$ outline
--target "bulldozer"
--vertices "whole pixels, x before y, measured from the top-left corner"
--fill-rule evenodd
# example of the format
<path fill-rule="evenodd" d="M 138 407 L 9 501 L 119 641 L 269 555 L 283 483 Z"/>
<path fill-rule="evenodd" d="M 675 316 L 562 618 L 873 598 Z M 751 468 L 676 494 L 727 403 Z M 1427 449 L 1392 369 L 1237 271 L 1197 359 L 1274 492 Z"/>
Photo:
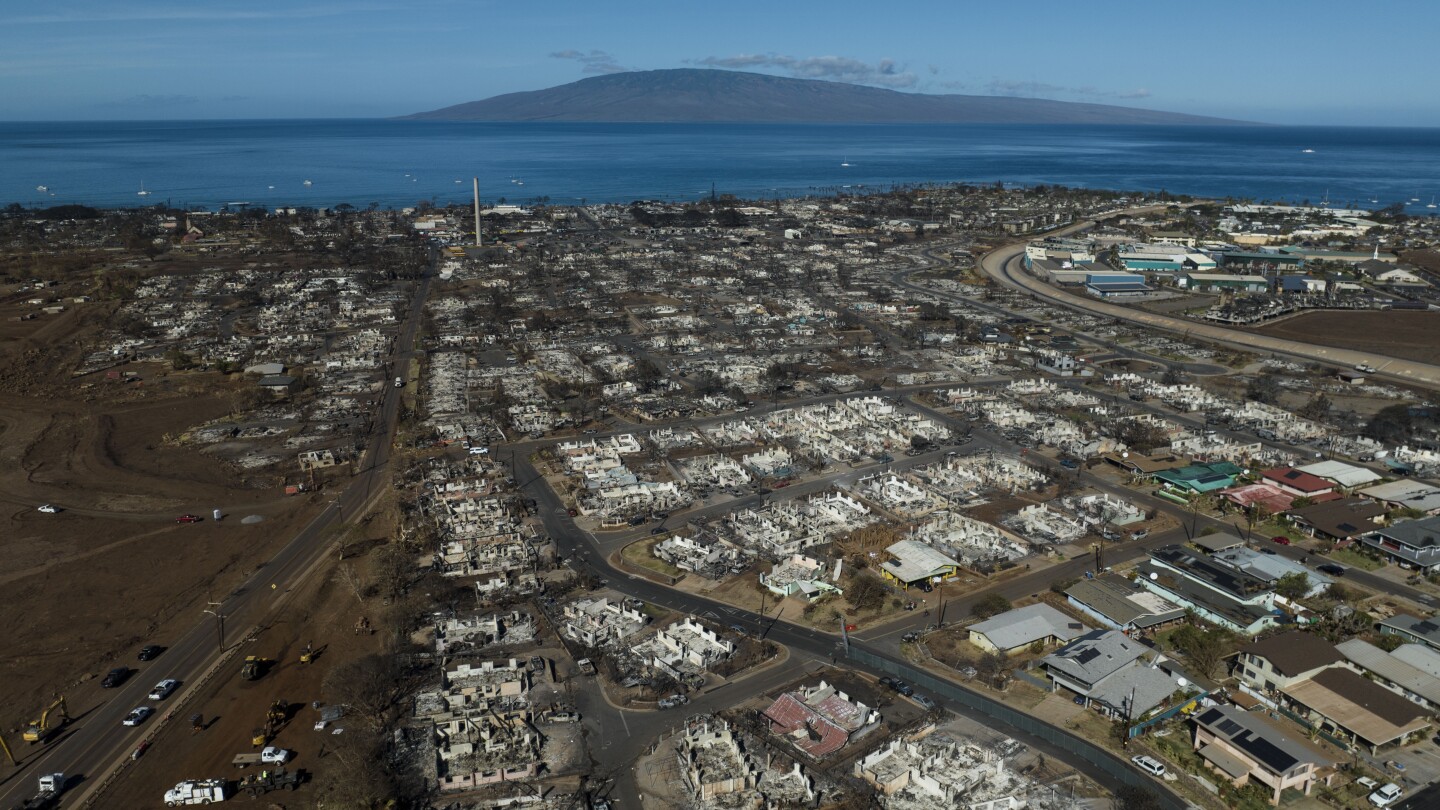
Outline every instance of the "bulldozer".
<path fill-rule="evenodd" d="M 259 656 L 247 656 L 242 665 L 240 673 L 243 679 L 252 681 L 260 678 L 268 667 L 271 662 L 269 660 Z"/>
<path fill-rule="evenodd" d="M 23 733 L 23 739 L 31 744 L 43 742 L 51 735 L 71 719 L 68 714 L 65 697 L 59 697 L 43 711 L 39 719 L 31 722 Z M 58 710 L 59 720 L 52 724 L 52 717 Z"/>

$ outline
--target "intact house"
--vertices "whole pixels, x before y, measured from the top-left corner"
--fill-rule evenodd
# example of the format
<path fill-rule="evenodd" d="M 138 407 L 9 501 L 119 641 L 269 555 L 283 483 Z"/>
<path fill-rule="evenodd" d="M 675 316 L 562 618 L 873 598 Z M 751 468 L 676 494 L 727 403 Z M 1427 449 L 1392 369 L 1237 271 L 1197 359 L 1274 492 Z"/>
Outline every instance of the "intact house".
<path fill-rule="evenodd" d="M 1324 669 L 1308 679 L 1297 682 L 1281 690 L 1284 705 L 1300 716 L 1315 729 L 1351 743 L 1369 748 L 1373 755 L 1381 750 L 1399 747 L 1419 739 L 1431 727 L 1431 718 L 1428 710 L 1348 668 L 1333 667 Z"/>
<path fill-rule="evenodd" d="M 1334 495 L 1335 485 L 1331 482 L 1312 474 L 1290 467 L 1283 467 L 1263 471 L 1261 475 L 1266 482 L 1295 497 L 1308 497 L 1314 500 L 1321 500 Z"/>
<path fill-rule="evenodd" d="M 1407 660 L 1356 637 L 1335 646 L 1344 657 L 1344 664 L 1395 693 L 1434 712 L 1440 708 L 1440 678 Z M 1407 646 L 1418 647 L 1420 645 L 1402 645 L 1402 649 Z"/>
<path fill-rule="evenodd" d="M 969 627 L 969 640 L 982 650 L 1011 654 L 1019 652 L 1037 643 L 1046 646 L 1069 641 L 1090 629 L 1048 604 L 1039 603 L 1005 612 Z"/>
<path fill-rule="evenodd" d="M 1195 694 L 1206 692 L 1150 648 L 1115 630 L 1095 630 L 1081 636 L 1043 659 L 1042 663 L 1054 691 L 1062 687 L 1075 693 L 1083 704 L 1106 715 L 1132 724 L 1165 707 L 1176 692 Z"/>
<path fill-rule="evenodd" d="M 1421 619 L 1407 614 L 1398 614 L 1379 622 L 1379 629 L 1382 634 L 1397 635 L 1409 642 L 1426 645 L 1433 650 L 1440 651 L 1440 624 L 1432 618 Z"/>
<path fill-rule="evenodd" d="M 1185 609 L 1121 576 L 1106 575 L 1098 578 L 1081 580 L 1064 593 L 1071 605 L 1110 629 L 1125 631 L 1152 630 L 1184 620 Z"/>
<path fill-rule="evenodd" d="M 1440 488 L 1419 481 L 1409 480 L 1398 480 L 1361 489 L 1358 494 L 1372 499 L 1392 509 L 1413 509 L 1428 515 L 1440 515 Z"/>
<path fill-rule="evenodd" d="M 1333 540 L 1347 546 L 1362 535 L 1374 531 L 1383 524 L 1386 511 L 1385 507 L 1367 499 L 1355 497 L 1346 497 L 1291 510 L 1288 515 L 1291 523 L 1300 530 L 1314 537 Z"/>
<path fill-rule="evenodd" d="M 1137 565 L 1137 584 L 1195 613 L 1206 620 L 1237 632 L 1252 636 L 1279 624 L 1280 614 L 1275 608 L 1275 594 L 1262 579 L 1219 560 L 1199 556 L 1177 544 L 1151 550 L 1149 559 Z"/>
<path fill-rule="evenodd" d="M 1440 517 L 1431 517 L 1420 520 L 1398 522 L 1392 526 L 1378 529 L 1362 537 L 1362 544 L 1379 551 L 1390 560 L 1405 568 L 1416 568 L 1428 575 L 1440 571 Z"/>
<path fill-rule="evenodd" d="M 928 583 L 936 583 L 955 576 L 960 569 L 960 562 L 918 540 L 902 540 L 886 548 L 888 558 L 879 566 L 883 577 L 903 586 L 907 589 L 913 585 L 928 587 Z"/>
<path fill-rule="evenodd" d="M 1315 783 L 1330 784 L 1337 761 L 1317 746 L 1302 737 L 1292 734 L 1265 716 L 1247 712 L 1231 706 L 1219 705 L 1194 715 L 1194 749 L 1210 767 L 1236 788 L 1253 783 L 1269 789 L 1272 803 L 1278 806 L 1283 790 L 1294 789 L 1309 795 Z"/>
<path fill-rule="evenodd" d="M 1272 693 L 1315 675 L 1322 670 L 1341 664 L 1345 658 L 1334 645 L 1314 633 L 1294 630 L 1253 642 L 1240 648 L 1235 657 L 1234 675 L 1248 685 Z"/>

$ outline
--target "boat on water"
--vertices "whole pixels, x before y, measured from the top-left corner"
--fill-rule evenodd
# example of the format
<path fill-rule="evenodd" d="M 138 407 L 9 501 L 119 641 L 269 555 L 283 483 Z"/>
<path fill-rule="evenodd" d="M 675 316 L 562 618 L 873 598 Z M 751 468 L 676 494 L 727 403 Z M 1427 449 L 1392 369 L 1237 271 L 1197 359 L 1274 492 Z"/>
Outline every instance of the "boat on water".
<path fill-rule="evenodd" d="M 148 196 L 151 192 L 144 189 L 143 180 L 140 184 L 140 189 L 137 193 L 138 196 Z"/>
<path fill-rule="evenodd" d="M 1315 149 L 1307 148 L 1300 151 L 1305 154 L 1311 154 L 1315 153 Z"/>
<path fill-rule="evenodd" d="M 1427 208 L 1433 209 L 1437 208 L 1436 198 L 1433 195 L 1431 202 L 1426 205 Z"/>
<path fill-rule="evenodd" d="M 37 185 L 36 191 L 44 193 L 49 191 L 48 186 L 44 185 Z"/>
<path fill-rule="evenodd" d="M 305 186 L 309 186 L 313 185 L 312 181 L 306 178 L 303 182 L 304 187 Z"/>

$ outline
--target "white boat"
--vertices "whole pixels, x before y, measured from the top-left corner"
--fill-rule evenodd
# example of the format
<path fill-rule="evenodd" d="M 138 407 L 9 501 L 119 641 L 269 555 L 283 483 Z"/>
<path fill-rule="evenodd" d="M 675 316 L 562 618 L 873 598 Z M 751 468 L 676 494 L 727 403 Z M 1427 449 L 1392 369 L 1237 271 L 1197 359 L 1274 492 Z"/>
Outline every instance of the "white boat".
<path fill-rule="evenodd" d="M 308 179 L 307 179 L 303 181 L 303 185 L 305 186 L 309 186 L 313 185 L 312 181 Z"/>
<path fill-rule="evenodd" d="M 1316 151 L 1313 149 L 1307 148 L 1300 151 L 1305 154 L 1312 154 Z"/>
<path fill-rule="evenodd" d="M 137 193 L 138 196 L 148 196 L 151 192 L 145 190 L 144 185 L 143 187 L 143 180 L 140 185 L 140 189 Z"/>
<path fill-rule="evenodd" d="M 276 187 L 273 185 L 268 185 L 267 188 L 272 190 Z"/>
<path fill-rule="evenodd" d="M 39 185 L 36 187 L 36 191 L 41 192 L 49 192 L 48 186 L 44 185 Z"/>
<path fill-rule="evenodd" d="M 1427 208 L 1433 209 L 1437 208 L 1437 204 L 1433 195 L 1431 202 L 1427 204 Z"/>
<path fill-rule="evenodd" d="M 842 160 L 841 167 L 850 167 L 851 164 L 848 161 L 848 156 Z"/>

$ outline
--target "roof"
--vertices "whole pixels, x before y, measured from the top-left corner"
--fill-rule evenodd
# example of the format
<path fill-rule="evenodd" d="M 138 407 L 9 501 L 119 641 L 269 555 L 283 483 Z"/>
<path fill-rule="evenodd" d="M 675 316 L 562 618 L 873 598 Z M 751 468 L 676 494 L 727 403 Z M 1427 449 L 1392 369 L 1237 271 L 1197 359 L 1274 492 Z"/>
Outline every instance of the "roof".
<path fill-rule="evenodd" d="M 959 562 L 919 540 L 902 540 L 887 547 L 886 552 L 896 558 L 882 562 L 883 569 L 902 582 L 913 582 L 946 573 L 945 569 L 960 566 Z"/>
<path fill-rule="evenodd" d="M 1105 677 L 1117 671 L 1148 652 L 1148 648 L 1114 630 L 1095 630 L 1080 637 L 1044 658 L 1043 662 L 1048 669 L 1090 685 L 1096 684 Z"/>
<path fill-rule="evenodd" d="M 1127 714 L 1132 721 L 1143 717 L 1162 703 L 1182 686 L 1176 679 L 1162 670 L 1136 662 L 1132 662 L 1104 679 L 1091 690 L 1088 697 Z"/>
<path fill-rule="evenodd" d="M 1235 477 L 1242 472 L 1241 468 L 1229 462 L 1217 462 L 1212 464 L 1194 464 L 1181 468 L 1156 472 L 1154 477 L 1167 483 L 1201 492 L 1211 491 L 1229 486 Z"/>
<path fill-rule="evenodd" d="M 1244 545 L 1244 540 L 1237 536 L 1226 532 L 1217 532 L 1209 535 L 1196 536 L 1191 542 L 1208 552 L 1212 553 Z"/>
<path fill-rule="evenodd" d="M 1193 606 L 1205 609 L 1232 622 L 1242 628 L 1249 628 L 1268 616 L 1275 616 L 1276 612 L 1259 605 L 1251 605 L 1201 585 L 1190 579 L 1178 576 L 1150 561 L 1143 561 L 1137 567 L 1137 572 L 1143 577 L 1156 576 L 1151 581 L 1185 606 Z"/>
<path fill-rule="evenodd" d="M 1198 752 L 1200 756 L 1210 762 L 1233 779 L 1237 779 L 1246 775 L 1250 772 L 1251 768 L 1250 764 L 1244 760 L 1231 754 L 1226 750 L 1214 744 L 1206 744 L 1200 748 Z"/>
<path fill-rule="evenodd" d="M 1008 611 L 971 626 L 970 632 L 983 634 L 997 649 L 1008 650 L 1053 637 L 1061 641 L 1068 641 L 1091 629 L 1048 604 L 1039 603 Z"/>
<path fill-rule="evenodd" d="M 762 714 L 770 721 L 772 733 L 791 736 L 793 744 L 811 756 L 818 759 L 833 753 L 843 747 L 848 740 L 848 733 L 803 703 L 792 693 L 784 693 Z"/>
<path fill-rule="evenodd" d="M 1413 643 L 1404 643 L 1389 654 L 1395 658 L 1435 677 L 1440 679 L 1440 653 L 1425 644 Z"/>
<path fill-rule="evenodd" d="M 1109 293 L 1128 292 L 1150 292 L 1153 288 L 1143 283 L 1137 282 L 1087 282 L 1085 286 L 1096 291 Z"/>
<path fill-rule="evenodd" d="M 292 385 L 295 381 L 294 376 L 276 374 L 263 376 L 257 381 L 257 385 L 267 387 L 286 387 Z"/>
<path fill-rule="evenodd" d="M 1266 479 L 1308 494 L 1317 493 L 1333 490 L 1334 484 L 1317 476 L 1299 470 L 1292 467 L 1283 467 L 1263 471 L 1261 475 Z"/>
<path fill-rule="evenodd" d="M 1240 751 L 1262 769 L 1277 775 L 1287 773 L 1299 765 L 1311 762 L 1318 767 L 1327 767 L 1336 764 L 1337 760 L 1303 738 L 1291 735 L 1287 730 L 1260 714 L 1253 714 L 1233 707 L 1220 705 L 1213 707 L 1195 716 L 1194 721 L 1234 749 Z"/>
<path fill-rule="evenodd" d="M 1440 509 L 1440 488 L 1419 481 L 1403 480 L 1381 484 L 1361 490 L 1360 494 L 1379 500 L 1399 504 L 1424 511 Z"/>
<path fill-rule="evenodd" d="M 1313 677 L 1280 690 L 1295 701 L 1328 718 L 1336 724 L 1372 745 L 1384 745 L 1430 725 L 1425 709 L 1347 668 L 1331 668 L 1322 671 Z"/>
<path fill-rule="evenodd" d="M 1188 465 L 1188 459 L 1169 453 L 1150 454 L 1109 452 L 1102 456 L 1108 461 L 1114 464 L 1134 470 L 1143 474 L 1151 474 L 1159 471 L 1180 468 Z"/>
<path fill-rule="evenodd" d="M 1277 672 L 1288 677 L 1293 677 L 1318 668 L 1341 662 L 1344 658 L 1334 645 L 1315 634 L 1296 629 L 1247 644 L 1239 649 L 1239 653 L 1247 653 L 1265 658 Z"/>
<path fill-rule="evenodd" d="M 1381 680 L 1395 685 L 1434 704 L 1440 704 L 1440 680 L 1430 673 L 1424 671 L 1361 639 L 1354 638 L 1335 646 L 1348 661 L 1362 669 L 1375 674 Z M 1420 645 L 1401 645 L 1415 647 Z"/>
<path fill-rule="evenodd" d="M 1156 594 L 1146 591 L 1128 580 L 1114 575 L 1108 575 L 1097 579 L 1081 580 L 1065 592 L 1068 597 L 1120 626 L 1147 627 L 1184 617 L 1184 610 Z"/>
<path fill-rule="evenodd" d="M 1339 539 L 1354 537 L 1377 528 L 1374 519 L 1387 513 L 1385 507 L 1371 500 L 1355 497 L 1348 497 L 1293 510 L 1289 513 L 1292 521 L 1302 522 L 1314 528 L 1317 533 Z"/>
<path fill-rule="evenodd" d="M 1423 619 L 1406 614 L 1398 614 L 1380 622 L 1381 631 L 1387 628 L 1398 630 L 1410 635 L 1423 639 L 1431 646 L 1440 647 L 1440 624 L 1433 619 Z"/>
<path fill-rule="evenodd" d="M 1351 488 L 1368 484 L 1381 479 L 1379 474 L 1369 469 L 1348 464 L 1335 460 L 1328 460 L 1297 467 L 1296 469 L 1318 477 L 1328 479 L 1343 487 Z"/>
<path fill-rule="evenodd" d="M 1319 593 L 1333 583 L 1333 579 L 1305 566 L 1299 562 L 1276 554 L 1267 554 L 1248 548 L 1234 548 L 1215 554 L 1213 558 L 1228 563 L 1240 570 L 1268 583 L 1274 583 L 1284 576 L 1292 574 L 1302 574 L 1307 578 L 1310 588 L 1309 593 Z"/>
<path fill-rule="evenodd" d="M 1274 485 L 1266 483 L 1254 483 L 1228 488 L 1220 492 L 1221 496 L 1243 508 L 1258 504 L 1271 513 L 1280 513 L 1289 509 L 1295 497 L 1293 494 L 1284 492 Z"/>
<path fill-rule="evenodd" d="M 1169 545 L 1151 550 L 1149 554 L 1153 560 L 1182 572 L 1199 583 L 1224 592 L 1240 600 L 1247 600 L 1268 591 L 1268 583 L 1231 565 L 1209 557 L 1201 557 L 1178 545 Z"/>
<path fill-rule="evenodd" d="M 1418 520 L 1402 521 L 1388 527 L 1376 528 L 1373 532 L 1408 546 L 1419 548 L 1432 548 L 1440 545 L 1440 516 Z"/>

